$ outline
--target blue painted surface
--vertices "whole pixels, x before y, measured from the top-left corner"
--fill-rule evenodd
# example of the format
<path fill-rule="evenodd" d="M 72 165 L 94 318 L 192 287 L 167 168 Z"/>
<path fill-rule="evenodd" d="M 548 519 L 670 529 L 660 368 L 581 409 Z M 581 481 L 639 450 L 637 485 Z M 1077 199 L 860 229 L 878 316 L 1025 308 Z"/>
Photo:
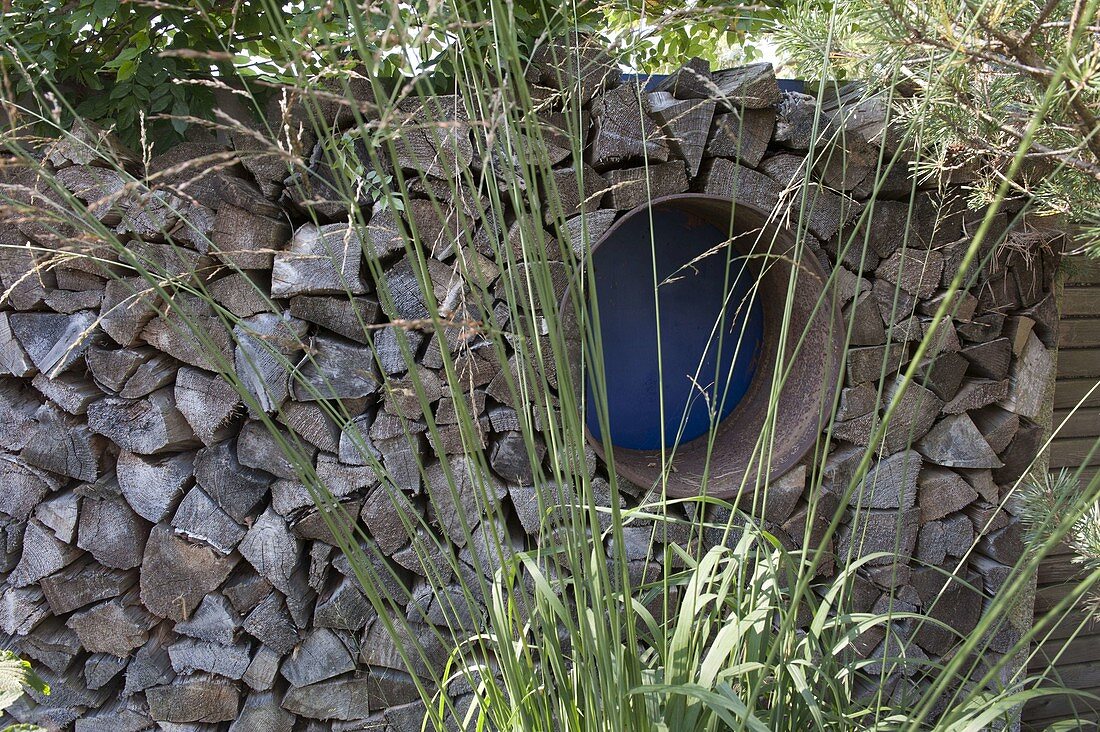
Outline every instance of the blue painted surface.
<path fill-rule="evenodd" d="M 752 380 L 763 334 L 763 315 L 758 296 L 750 306 L 749 290 L 755 279 L 740 259 L 730 259 L 727 231 L 674 208 L 664 207 L 653 210 L 653 243 L 648 216 L 640 212 L 624 222 L 592 255 L 602 342 L 612 445 L 629 449 L 648 450 L 661 448 L 661 385 L 663 375 L 665 447 L 685 443 L 707 432 L 711 426 L 711 409 L 716 409 L 719 422 L 737 405 Z M 654 294 L 654 259 L 659 283 L 662 375 L 658 370 L 657 303 Z M 599 439 L 601 434 L 590 385 L 586 422 L 593 435 Z M 719 251 L 686 268 L 687 263 L 717 246 Z M 716 325 L 721 316 L 721 338 Z"/>

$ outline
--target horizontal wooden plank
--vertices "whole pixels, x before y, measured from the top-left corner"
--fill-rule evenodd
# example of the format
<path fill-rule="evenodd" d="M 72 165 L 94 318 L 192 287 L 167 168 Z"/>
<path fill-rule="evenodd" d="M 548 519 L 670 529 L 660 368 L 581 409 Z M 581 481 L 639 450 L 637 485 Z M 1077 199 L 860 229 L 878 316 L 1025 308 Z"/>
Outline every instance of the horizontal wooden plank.
<path fill-rule="evenodd" d="M 1100 348 L 1090 348 L 1088 349 L 1067 349 L 1059 351 L 1057 357 L 1057 375 L 1061 378 L 1100 377 Z"/>
<path fill-rule="evenodd" d="M 1086 318 L 1065 318 L 1060 321 L 1058 339 L 1059 347 L 1063 349 L 1070 348 L 1100 347 L 1100 318 L 1090 317 Z"/>
<path fill-rule="evenodd" d="M 1068 286 L 1064 288 L 1061 304 L 1061 313 L 1062 317 L 1085 316 L 1092 316 L 1100 313 L 1100 287 L 1090 287 Z"/>
<path fill-rule="evenodd" d="M 1067 582 L 1080 576 L 1083 571 L 1082 566 L 1071 561 L 1074 556 L 1072 553 L 1044 558 L 1040 564 L 1038 576 L 1038 585 L 1043 586 Z M 1100 626 L 1096 630 L 1100 634 Z"/>
<path fill-rule="evenodd" d="M 1028 703 L 1024 708 L 1023 712 L 1024 730 L 1044 730 L 1051 723 L 1057 720 L 1079 718 L 1083 721 L 1100 721 L 1100 711 L 1097 711 L 1096 702 L 1090 703 L 1077 697 L 1059 696 L 1045 697 Z M 1086 724 L 1082 729 L 1089 729 Z M 1096 694 L 1096 689 L 1091 691 Z"/>
<path fill-rule="evenodd" d="M 1035 613 L 1045 613 L 1052 610 L 1077 588 L 1074 582 L 1061 582 L 1038 587 L 1036 592 Z M 1075 606 L 1082 607 L 1089 601 L 1087 597 L 1078 601 Z M 1096 631 L 1100 631 L 1100 627 L 1096 627 Z"/>
<path fill-rule="evenodd" d="M 1100 259 L 1081 256 L 1066 257 L 1063 261 L 1064 279 L 1064 285 L 1081 285 L 1100 284 Z"/>
<path fill-rule="evenodd" d="M 1083 437 L 1076 438 L 1056 439 L 1051 444 L 1051 453 L 1050 468 L 1077 468 L 1083 465 L 1095 466 L 1100 465 L 1100 448 L 1093 452 L 1097 444 L 1097 438 Z"/>
<path fill-rule="evenodd" d="M 1073 610 L 1066 614 L 1050 627 L 1044 625 L 1044 629 L 1040 632 L 1036 640 L 1049 641 L 1057 639 L 1064 639 L 1086 632 L 1091 633 L 1097 627 L 1092 617 L 1081 610 Z M 1078 632 L 1082 624 L 1086 626 Z"/>
<path fill-rule="evenodd" d="M 1052 426 L 1055 431 L 1055 438 L 1084 437 L 1095 437 L 1100 436 L 1100 409 L 1094 408 L 1083 408 L 1075 410 L 1067 409 L 1060 409 L 1054 411 Z"/>
<path fill-rule="evenodd" d="M 1028 669 L 1033 673 L 1045 672 L 1056 659 L 1057 666 L 1062 667 L 1081 663 L 1100 662 L 1100 635 L 1094 634 L 1083 634 L 1068 642 L 1064 639 L 1057 639 L 1049 641 L 1040 645 L 1029 663 Z"/>
<path fill-rule="evenodd" d="M 1080 403 L 1084 407 L 1100 407 L 1100 389 L 1097 385 L 1100 379 L 1094 378 L 1059 378 L 1056 383 L 1055 394 L 1055 409 L 1072 408 Z"/>

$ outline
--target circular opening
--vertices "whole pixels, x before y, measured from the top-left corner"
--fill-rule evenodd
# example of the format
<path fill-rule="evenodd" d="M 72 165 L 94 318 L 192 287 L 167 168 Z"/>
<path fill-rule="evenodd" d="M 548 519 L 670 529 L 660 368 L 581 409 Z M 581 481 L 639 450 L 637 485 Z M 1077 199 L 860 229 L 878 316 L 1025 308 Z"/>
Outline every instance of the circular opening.
<path fill-rule="evenodd" d="M 796 245 L 794 236 L 753 205 L 705 194 L 680 194 L 657 199 L 620 217 L 590 250 L 596 296 L 588 302 L 589 316 L 598 315 L 609 435 L 603 436 L 591 378 L 581 379 L 583 337 L 567 290 L 562 305 L 567 338 L 573 348 L 571 382 L 584 404 L 587 438 L 601 459 L 613 450 L 616 471 L 642 487 L 661 486 L 669 496 L 710 495 L 727 499 L 754 487 L 756 475 L 778 476 L 795 465 L 813 445 L 828 414 L 828 396 L 838 377 L 843 336 L 839 312 L 823 291 L 827 276 L 812 252 Z"/>
<path fill-rule="evenodd" d="M 637 450 L 654 450 L 688 442 L 706 433 L 730 414 L 750 387 L 763 343 L 763 307 L 751 290 L 756 278 L 746 259 L 728 246 L 729 231 L 688 211 L 667 204 L 629 215 L 593 252 L 594 298 L 598 312 L 610 442 L 615 446 Z M 590 372 L 585 424 L 596 440 L 603 436 Z"/>

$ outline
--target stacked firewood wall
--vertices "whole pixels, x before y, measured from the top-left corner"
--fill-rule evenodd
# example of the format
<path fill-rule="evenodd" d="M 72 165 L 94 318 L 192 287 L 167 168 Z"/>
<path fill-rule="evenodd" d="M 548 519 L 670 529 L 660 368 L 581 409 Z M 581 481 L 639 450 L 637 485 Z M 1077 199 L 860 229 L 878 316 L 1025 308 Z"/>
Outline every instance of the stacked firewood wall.
<path fill-rule="evenodd" d="M 436 540 L 408 533 L 393 506 L 393 487 L 407 510 L 426 517 L 445 551 L 474 566 L 457 515 L 478 503 L 456 506 L 440 466 L 467 466 L 455 406 L 461 398 L 475 411 L 498 499 L 518 545 L 537 543 L 542 526 L 516 401 L 488 337 L 456 327 L 433 333 L 414 264 L 407 258 L 404 233 L 414 226 L 424 244 L 435 299 L 447 307 L 501 294 L 512 276 L 496 255 L 519 237 L 514 222 L 494 216 L 475 191 L 454 198 L 442 181 L 498 174 L 503 156 L 487 147 L 457 96 L 405 105 L 416 122 L 397 143 L 398 164 L 413 176 L 413 195 L 399 211 L 364 197 L 365 229 L 348 224 L 348 210 L 328 186 L 322 141 L 302 126 L 296 136 L 312 174 L 287 176 L 287 163 L 246 134 L 193 139 L 130 169 L 149 186 L 139 191 L 87 152 L 104 140 L 70 139 L 42 148 L 42 164 L 127 247 L 119 254 L 69 217 L 62 197 L 32 172 L 7 166 L 3 196 L 48 213 L 48 223 L 17 211 L 0 226 L 0 371 L 0 642 L 30 657 L 54 690 L 49 698 L 30 694 L 10 710 L 11 717 L 55 729 L 100 730 L 418 730 L 423 709 L 407 669 L 276 437 L 304 444 L 320 479 L 364 531 L 414 600 L 392 611 L 409 617 L 434 664 L 447 659 L 425 628 L 442 617 L 419 560 Z M 960 192 L 914 190 L 902 167 L 883 182 L 870 212 L 882 109 L 840 96 L 819 111 L 815 97 L 781 90 L 766 63 L 717 73 L 697 61 L 648 91 L 623 80 L 603 51 L 587 49 L 581 76 L 559 73 L 561 46 L 549 46 L 533 59 L 531 77 L 556 185 L 542 191 L 545 216 L 562 215 L 577 252 L 647 198 L 698 190 L 781 211 L 780 224 L 800 227 L 829 272 L 840 261 L 832 293 L 852 329 L 839 410 L 827 456 L 778 480 L 765 509 L 766 524 L 793 547 L 806 536 L 810 479 L 818 476 L 830 512 L 846 488 L 888 398 L 958 268 L 981 213 L 967 210 Z M 960 295 L 906 395 L 833 549 L 846 558 L 888 550 L 893 558 L 871 562 L 856 580 L 857 609 L 921 611 L 967 634 L 1023 549 L 1019 526 L 1002 499 L 1041 447 L 1045 387 L 1052 369 L 1057 315 L 1050 293 L 1054 260 L 1032 231 L 1016 227 Z M 932 624 L 908 631 L 908 654 L 950 655 L 954 636 Z M 581 95 L 584 159 L 575 159 L 560 105 L 562 89 Z M 439 429 L 430 439 L 403 353 L 410 348 Z M 439 374 L 447 348 L 469 392 L 454 395 Z M 895 648 L 872 632 L 860 639 L 867 656 L 896 656 Z M 217 366 L 231 363 L 254 404 L 248 409 Z M 506 308 L 461 313 L 505 331 Z M 330 104 L 325 122 L 335 131 L 354 123 L 344 107 Z M 650 528 L 623 550 L 644 564 Z M 324 406 L 338 398 L 354 419 L 340 424 Z M 393 305 L 379 299 L 371 261 L 382 271 Z M 589 454 L 589 472 L 606 493 L 606 470 Z M 138 266 L 158 275 L 165 292 L 151 292 Z M 559 245 L 546 230 L 547 253 L 560 258 Z M 364 443 L 385 469 L 378 472 L 363 455 Z M 276 436 L 259 419 L 266 413 L 283 433 Z M 443 208 L 426 200 L 429 185 Z M 993 645 L 1009 648 L 1011 631 Z"/>

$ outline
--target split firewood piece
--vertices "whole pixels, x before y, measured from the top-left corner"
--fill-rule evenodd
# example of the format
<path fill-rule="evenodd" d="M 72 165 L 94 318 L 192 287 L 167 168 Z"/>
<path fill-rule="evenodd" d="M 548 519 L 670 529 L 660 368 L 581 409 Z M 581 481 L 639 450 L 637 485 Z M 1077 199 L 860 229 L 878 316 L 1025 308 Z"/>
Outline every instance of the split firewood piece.
<path fill-rule="evenodd" d="M 277 411 L 279 406 L 290 397 L 290 380 L 292 369 L 305 345 L 303 340 L 308 329 L 308 324 L 287 314 L 281 315 L 263 313 L 239 322 L 234 328 L 234 336 L 237 343 L 235 351 L 235 367 L 238 375 L 255 400 L 255 404 L 250 404 L 248 408 L 270 413 Z"/>
<path fill-rule="evenodd" d="M 944 414 L 960 414 L 964 412 L 971 412 L 1002 401 L 1008 396 L 1009 380 L 995 381 L 988 379 L 973 379 L 969 378 L 964 380 L 958 394 L 943 408 Z"/>
<path fill-rule="evenodd" d="M 44 402 L 40 393 L 24 380 L 0 378 L 0 447 L 12 452 L 19 452 L 29 441 L 35 422 L 35 414 Z"/>
<path fill-rule="evenodd" d="M 281 675 L 294 687 L 302 687 L 322 681 L 356 669 L 356 663 L 352 653 L 348 647 L 347 642 L 339 632 L 326 628 L 316 628 L 307 634 L 293 656 L 286 660 L 281 669 Z"/>
<path fill-rule="evenodd" d="M 9 375 L 22 378 L 33 375 L 36 369 L 30 358 L 13 333 L 9 319 L 9 313 L 4 312 L 0 314 L 0 374 Z"/>
<path fill-rule="evenodd" d="M 15 228 L 6 226 L 0 229 L 0 282 L 3 286 L 3 291 L 0 295 L 0 303 L 8 305 L 16 310 L 32 310 L 41 306 L 48 292 L 56 287 L 56 278 L 52 270 L 44 266 L 34 245 L 20 232 Z"/>
<path fill-rule="evenodd" d="M 205 596 L 194 614 L 186 620 L 175 624 L 174 629 L 176 633 L 207 642 L 228 646 L 235 642 L 243 620 L 228 599 L 220 593 L 212 593 Z"/>
<path fill-rule="evenodd" d="M 121 495 L 85 495 L 80 513 L 77 546 L 88 551 L 103 566 L 122 570 L 134 568 L 140 565 L 146 541 L 151 525 L 135 513 Z"/>
<path fill-rule="evenodd" d="M 284 595 L 272 590 L 245 619 L 243 625 L 244 630 L 263 644 L 282 655 L 291 653 L 299 641 L 300 635 L 287 609 Z"/>
<path fill-rule="evenodd" d="M 21 588 L 16 588 L 6 584 L 0 588 L 0 630 L 9 635 L 26 636 L 49 617 L 51 610 L 44 598 L 42 590 L 36 584 Z"/>
<path fill-rule="evenodd" d="M 929 298 L 938 288 L 944 266 L 943 255 L 937 250 L 906 249 L 896 252 L 882 262 L 877 274 L 886 281 L 897 285 L 903 290 L 922 299 Z"/>
<path fill-rule="evenodd" d="M 884 448 L 887 453 L 893 453 L 899 451 L 923 437 L 931 428 L 943 408 L 943 402 L 930 390 L 915 382 L 909 382 L 892 415 L 884 436 Z M 884 405 L 891 403 L 895 394 L 902 387 L 902 377 L 896 377 L 884 394 Z"/>
<path fill-rule="evenodd" d="M 768 62 L 761 62 L 741 67 L 715 72 L 712 76 L 713 84 L 706 84 L 708 91 L 707 96 L 717 102 L 720 108 L 728 110 L 743 108 L 757 109 L 775 106 L 779 101 L 779 90 L 772 64 Z"/>
<path fill-rule="evenodd" d="M 103 689 L 113 682 L 116 677 L 123 672 L 128 664 L 129 659 L 119 657 L 104 653 L 98 653 L 91 655 L 84 663 L 84 678 L 89 689 Z"/>
<path fill-rule="evenodd" d="M 694 56 L 679 69 L 665 77 L 654 87 L 654 91 L 670 93 L 675 99 L 707 99 L 710 95 L 710 91 L 713 87 L 713 78 L 710 61 Z"/>
<path fill-rule="evenodd" d="M 921 470 L 918 482 L 919 503 L 922 523 L 940 519 L 966 507 L 979 498 L 978 494 L 964 478 L 954 471 L 930 464 Z"/>
<path fill-rule="evenodd" d="M 715 115 L 705 144 L 704 153 L 707 157 L 718 157 L 735 159 L 745 165 L 752 167 L 759 165 L 766 151 L 774 130 L 776 115 L 772 108 L 764 109 L 743 109 Z"/>
<path fill-rule="evenodd" d="M 296 463 L 314 462 L 318 449 L 279 427 L 270 427 L 259 421 L 248 421 L 242 428 L 236 442 L 236 453 L 240 464 L 266 472 L 288 480 L 298 480 L 300 476 L 295 466 Z M 278 440 L 272 435 L 273 430 L 278 436 Z M 288 447 L 291 454 L 287 454 Z"/>
<path fill-rule="evenodd" d="M 583 106 L 597 94 L 617 73 L 614 61 L 607 52 L 602 42 L 596 36 L 574 32 L 550 40 L 537 47 L 532 55 L 531 66 L 528 72 L 528 81 L 568 93 L 576 98 L 577 106 Z"/>
<path fill-rule="evenodd" d="M 218 207 L 211 238 L 210 252 L 221 261 L 238 269 L 271 269 L 275 253 L 285 247 L 291 236 L 290 226 L 286 221 L 261 215 L 229 204 L 223 204 Z"/>
<path fill-rule="evenodd" d="M 921 456 L 912 450 L 902 450 L 878 461 L 871 467 L 850 500 L 853 505 L 858 505 L 865 509 L 898 509 L 907 510 L 915 504 L 917 497 L 917 479 L 923 463 Z M 845 485 L 839 488 L 846 489 Z"/>
<path fill-rule="evenodd" d="M 207 545 L 224 555 L 230 554 L 245 536 L 246 530 L 216 504 L 198 485 L 188 491 L 177 509 L 171 522 L 176 532 L 193 542 Z"/>
<path fill-rule="evenodd" d="M 959 352 L 970 364 L 969 369 L 970 373 L 977 376 L 998 381 L 1006 379 L 1013 364 L 1013 358 L 1010 341 L 1006 338 L 999 338 L 994 340 L 965 347 Z"/>
<path fill-rule="evenodd" d="M 380 294 L 383 311 L 393 320 L 409 320 L 420 321 L 430 319 L 431 311 L 437 308 L 440 313 L 445 312 L 454 306 L 462 290 L 461 280 L 453 268 L 431 258 L 425 260 L 425 272 L 434 296 L 435 308 L 429 308 L 429 302 L 421 283 L 419 274 L 406 256 L 384 272 L 385 290 L 393 304 Z"/>
<path fill-rule="evenodd" d="M 298 296 L 290 299 L 290 315 L 321 326 L 339 335 L 364 344 L 369 342 L 370 326 L 378 320 L 379 306 L 377 300 L 367 297 Z"/>
<path fill-rule="evenodd" d="M 34 510 L 34 516 L 44 525 L 51 529 L 59 540 L 70 544 L 75 541 L 79 516 L 81 496 L 77 490 L 67 490 L 39 503 Z"/>
<path fill-rule="evenodd" d="M 177 410 L 172 387 L 164 387 L 142 399 L 130 400 L 110 396 L 91 405 L 88 410 L 88 425 L 90 429 L 109 438 L 112 442 L 129 451 L 148 455 L 168 451 L 177 451 L 195 447 L 200 444 L 183 415 Z"/>
<path fill-rule="evenodd" d="M 176 508 L 192 478 L 195 454 L 190 452 L 178 453 L 159 458 L 144 456 L 123 449 L 118 456 L 116 464 L 116 477 L 123 495 L 130 506 L 141 517 L 156 524 L 168 517 Z"/>
<path fill-rule="evenodd" d="M 211 724 L 233 720 L 237 714 L 240 702 L 240 693 L 231 681 L 201 674 L 178 678 L 170 684 L 148 688 L 145 693 L 149 708 L 149 714 L 155 721 L 176 724 L 203 723 Z"/>
<path fill-rule="evenodd" d="M 55 477 L 49 473 L 35 468 L 17 456 L 0 453 L 0 483 L 5 487 L 0 493 L 0 512 L 19 521 L 27 520 L 44 499 L 51 493 L 59 489 L 61 485 Z"/>
<path fill-rule="evenodd" d="M 603 199 L 604 206 L 622 211 L 629 210 L 661 197 L 687 191 L 689 186 L 684 162 L 676 160 L 648 167 L 611 170 L 604 175 L 609 187 Z"/>
<path fill-rule="evenodd" d="M 21 458 L 28 464 L 55 473 L 91 483 L 100 477 L 105 457 L 106 441 L 80 420 L 65 413 L 52 403 L 46 402 L 35 413 L 36 425 L 31 429 L 30 437 L 20 453 Z"/>
<path fill-rule="evenodd" d="M 48 378 L 45 374 L 39 373 L 33 378 L 32 385 L 45 397 L 56 404 L 69 414 L 76 415 L 85 414 L 90 403 L 102 397 L 103 393 L 98 387 L 86 374 L 70 373 L 62 374 L 55 378 Z"/>
<path fill-rule="evenodd" d="M 554 169 L 551 174 L 552 185 L 546 190 L 547 202 L 544 208 L 544 220 L 548 222 L 573 216 L 581 212 L 592 213 L 600 209 L 600 201 L 607 189 L 608 183 L 595 169 L 588 165 L 582 165 L 565 168 Z"/>
<path fill-rule="evenodd" d="M 390 414 L 407 419 L 415 420 L 420 418 L 430 409 L 430 405 L 438 401 L 442 393 L 442 381 L 435 372 L 422 366 L 417 366 L 415 378 L 412 372 L 400 379 L 390 379 L 385 382 L 385 390 L 383 408 Z"/>
<path fill-rule="evenodd" d="M 722 158 L 717 158 L 704 161 L 700 169 L 700 178 L 697 184 L 702 192 L 710 194 L 723 196 L 753 205 L 765 212 L 769 212 L 776 208 L 783 193 L 783 186 L 767 176 L 749 168 Z"/>
<path fill-rule="evenodd" d="M 847 349 L 847 384 L 853 386 L 870 382 L 877 382 L 884 370 L 887 377 L 891 377 L 898 372 L 901 366 L 906 360 L 908 356 L 908 345 L 903 343 L 893 343 L 883 346 L 873 346 Z"/>
<path fill-rule="evenodd" d="M 971 418 L 993 450 L 999 455 L 1004 452 L 1015 436 L 1021 422 L 1020 416 L 1004 409 L 996 404 L 991 404 L 970 413 Z"/>
<path fill-rule="evenodd" d="M 307 353 L 297 367 L 293 379 L 294 398 L 299 401 L 312 401 L 322 399 L 353 399 L 370 396 L 376 393 L 380 386 L 380 376 L 371 349 L 340 338 L 321 335 L 316 335 L 311 339 Z"/>
<path fill-rule="evenodd" d="M 469 117 L 462 97 L 458 95 L 440 95 L 421 99 L 405 99 L 398 103 L 398 109 L 406 118 L 394 143 L 396 151 L 396 162 L 400 167 L 440 179 L 454 179 L 471 166 L 474 151 L 470 135 Z"/>
<path fill-rule="evenodd" d="M 270 507 L 255 521 L 239 546 L 242 555 L 262 576 L 268 579 L 275 588 L 287 595 L 291 590 L 290 583 L 302 556 L 302 542 L 290 532 L 284 519 Z"/>
<path fill-rule="evenodd" d="M 208 370 L 219 371 L 232 362 L 232 339 L 228 328 L 209 303 L 196 296 L 185 293 L 176 293 L 173 297 L 173 307 L 164 314 L 151 320 L 142 332 L 142 339 L 155 348 L 189 365 Z"/>
<path fill-rule="evenodd" d="M 142 646 L 148 639 L 149 632 L 160 621 L 140 604 L 137 588 L 133 588 L 123 595 L 100 603 L 86 610 L 74 613 L 66 623 L 77 633 L 85 650 L 95 653 L 106 653 L 122 658 L 128 657 L 133 650 Z"/>
<path fill-rule="evenodd" d="M 837 545 L 837 555 L 854 560 L 876 553 L 885 553 L 889 555 L 871 560 L 868 564 L 872 566 L 889 565 L 897 561 L 907 561 L 915 550 L 919 527 L 920 511 L 914 507 L 903 511 L 893 510 L 866 509 L 855 512 L 851 522 L 842 529 Z"/>
<path fill-rule="evenodd" d="M 945 467 L 969 468 L 999 468 L 1002 464 L 968 415 L 948 415 L 935 425 L 930 432 L 918 441 L 914 447 L 931 462 Z"/>
<path fill-rule="evenodd" d="M 198 438 L 206 445 L 212 445 L 223 441 L 232 435 L 236 421 L 242 410 L 242 402 L 235 388 L 220 375 L 185 366 L 176 373 L 174 392 L 176 407 L 186 420 Z"/>
<path fill-rule="evenodd" d="M 669 146 L 657 124 L 651 116 L 650 99 L 644 91 L 634 84 L 623 84 L 606 92 L 595 101 L 593 106 L 594 128 L 590 164 L 600 172 L 624 164 L 659 163 L 669 160 Z"/>
<path fill-rule="evenodd" d="M 267 494 L 272 481 L 271 476 L 265 472 L 244 466 L 238 460 L 238 446 L 236 441 L 230 440 L 201 450 L 197 453 L 194 463 L 194 475 L 197 482 L 218 507 L 239 524 L 247 524 Z"/>
<path fill-rule="evenodd" d="M 314 627 L 323 628 L 343 629 L 353 632 L 361 632 L 368 622 L 377 615 L 356 579 L 336 575 L 331 586 L 323 591 L 317 602 L 312 620 Z"/>
<path fill-rule="evenodd" d="M 198 672 L 212 673 L 222 678 L 241 680 L 251 661 L 250 652 L 250 644 L 244 642 L 226 645 L 188 638 L 183 638 L 169 646 L 168 651 L 173 669 L 182 677 Z"/>
<path fill-rule="evenodd" d="M 689 177 L 694 177 L 698 172 L 711 129 L 711 125 L 714 114 L 715 102 L 707 100 L 678 100 L 666 92 L 656 92 L 648 95 L 652 118 L 656 121 L 670 148 L 670 152 L 687 163 Z"/>
<path fill-rule="evenodd" d="M 116 394 L 124 387 L 126 382 L 142 364 L 154 357 L 159 352 L 148 346 L 142 346 L 137 348 L 112 348 L 92 347 L 87 353 L 85 359 L 92 378 L 99 388 L 105 393 Z"/>
<path fill-rule="evenodd" d="M 566 220 L 565 227 L 573 254 L 579 258 L 583 258 L 590 247 L 604 235 L 616 218 L 618 212 L 611 209 L 602 209 L 591 213 L 583 213 L 572 217 Z"/>
<path fill-rule="evenodd" d="M 128 399 L 141 398 L 165 386 L 175 383 L 177 372 L 180 367 L 179 362 L 166 354 L 158 354 L 138 366 L 119 392 L 119 396 Z"/>
<path fill-rule="evenodd" d="M 190 616 L 206 594 L 215 590 L 223 583 L 239 560 L 239 555 L 222 556 L 209 547 L 193 544 L 175 534 L 170 525 L 162 523 L 152 528 L 143 559 L 140 582 L 142 603 L 157 616 L 181 621 Z"/>
<path fill-rule="evenodd" d="M 1021 356 L 1012 362 L 1008 397 L 1004 405 L 1006 409 L 1029 419 L 1037 419 L 1049 405 L 1048 396 L 1055 369 L 1055 360 L 1051 352 L 1034 332 L 1029 335 Z"/>
<path fill-rule="evenodd" d="M 319 226 L 305 224 L 294 233 L 287 248 L 274 256 L 271 286 L 271 296 L 279 298 L 301 295 L 361 295 L 368 290 L 360 270 L 363 247 L 356 228 L 345 223 Z"/>
<path fill-rule="evenodd" d="M 289 429 L 292 433 L 321 450 L 334 453 L 339 449 L 340 428 L 331 412 L 333 407 L 323 402 L 311 401 L 289 401 L 284 403 L 277 415 L 277 421 Z M 350 413 L 358 413 L 366 404 L 365 399 L 352 399 L 336 408 L 344 408 Z"/>
<path fill-rule="evenodd" d="M 448 461 L 454 488 L 448 478 L 448 473 L 441 464 L 437 463 L 426 468 L 427 489 L 437 522 L 445 535 L 458 547 L 465 546 L 467 539 L 463 526 L 472 531 L 479 522 L 481 516 L 491 514 L 508 491 L 504 483 L 487 472 L 479 469 L 474 461 L 465 457 L 453 457 Z"/>
<path fill-rule="evenodd" d="M 18 563 L 7 578 L 8 583 L 13 587 L 25 587 L 68 566 L 82 554 L 81 550 L 59 540 L 50 528 L 33 518 L 28 521 L 23 538 L 23 551 Z"/>
<path fill-rule="evenodd" d="M 264 312 L 269 312 L 272 308 L 270 301 L 270 282 L 257 271 L 249 272 L 233 272 L 207 285 L 208 292 L 215 301 L 238 318 L 246 318 Z"/>
<path fill-rule="evenodd" d="M 94 311 L 80 311 L 70 315 L 32 312 L 26 313 L 13 313 L 7 317 L 12 332 L 38 370 L 52 377 L 63 372 L 79 359 L 88 349 L 97 343 L 101 336 L 96 326 L 98 317 Z"/>
<path fill-rule="evenodd" d="M 138 573 L 137 569 L 123 570 L 107 568 L 97 562 L 89 555 L 85 554 L 79 559 L 61 570 L 42 579 L 40 584 L 52 611 L 56 615 L 62 615 L 95 602 L 118 596 L 124 593 L 138 581 Z"/>

